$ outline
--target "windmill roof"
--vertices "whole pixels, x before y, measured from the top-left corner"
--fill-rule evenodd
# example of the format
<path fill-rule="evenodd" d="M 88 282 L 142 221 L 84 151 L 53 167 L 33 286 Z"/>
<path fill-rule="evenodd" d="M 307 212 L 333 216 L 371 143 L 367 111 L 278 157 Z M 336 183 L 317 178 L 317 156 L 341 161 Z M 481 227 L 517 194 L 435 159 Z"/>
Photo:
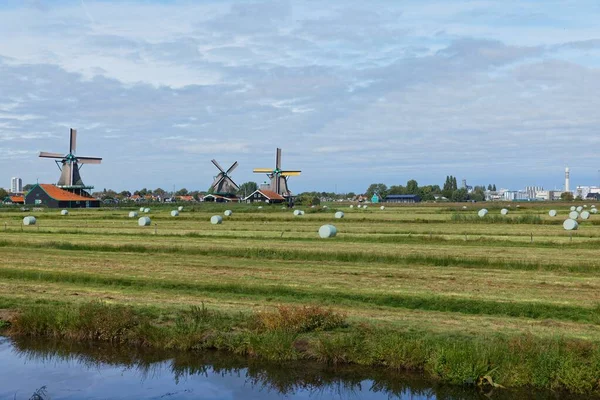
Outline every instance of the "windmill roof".
<path fill-rule="evenodd" d="M 269 190 L 266 190 L 260 189 L 256 191 L 259 192 L 269 199 L 272 200 L 285 200 L 285 198 L 279 194 L 273 191 Z"/>
<path fill-rule="evenodd" d="M 50 184 L 39 184 L 40 187 L 51 197 L 56 200 L 61 201 L 85 201 L 96 200 L 90 197 L 86 197 L 61 189 L 54 185 Z"/>

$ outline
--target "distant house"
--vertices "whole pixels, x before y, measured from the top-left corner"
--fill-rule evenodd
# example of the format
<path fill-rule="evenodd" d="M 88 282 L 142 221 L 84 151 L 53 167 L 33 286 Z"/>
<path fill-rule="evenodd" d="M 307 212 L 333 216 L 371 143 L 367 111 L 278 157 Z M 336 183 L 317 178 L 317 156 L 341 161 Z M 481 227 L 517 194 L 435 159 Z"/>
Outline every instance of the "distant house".
<path fill-rule="evenodd" d="M 30 205 L 44 205 L 51 208 L 96 208 L 100 206 L 100 200 L 95 198 L 76 194 L 66 190 L 61 189 L 54 185 L 50 184 L 36 184 L 25 196 L 25 204 Z"/>
<path fill-rule="evenodd" d="M 595 200 L 600 200 L 600 193 L 588 193 L 586 197 L 586 199 Z"/>
<path fill-rule="evenodd" d="M 201 196 L 203 202 L 216 202 L 220 203 L 229 202 L 237 202 L 240 200 L 236 197 L 228 197 L 215 194 L 206 194 L 208 195 Z"/>
<path fill-rule="evenodd" d="M 136 202 L 140 202 L 142 199 L 143 198 L 139 195 L 133 195 L 129 197 L 129 200 Z"/>
<path fill-rule="evenodd" d="M 185 195 L 187 196 L 178 196 L 178 200 L 180 201 L 191 202 L 196 201 L 194 197 L 190 195 Z"/>
<path fill-rule="evenodd" d="M 417 195 L 411 194 L 409 195 L 388 195 L 386 196 L 384 201 L 387 203 L 417 203 L 421 201 L 421 198 Z"/>
<path fill-rule="evenodd" d="M 247 203 L 262 202 L 274 204 L 283 203 L 287 201 L 284 197 L 273 191 L 264 189 L 258 189 L 252 193 L 244 199 Z"/>
<path fill-rule="evenodd" d="M 4 199 L 4 203 L 7 204 L 24 204 L 24 196 L 9 195 Z"/>

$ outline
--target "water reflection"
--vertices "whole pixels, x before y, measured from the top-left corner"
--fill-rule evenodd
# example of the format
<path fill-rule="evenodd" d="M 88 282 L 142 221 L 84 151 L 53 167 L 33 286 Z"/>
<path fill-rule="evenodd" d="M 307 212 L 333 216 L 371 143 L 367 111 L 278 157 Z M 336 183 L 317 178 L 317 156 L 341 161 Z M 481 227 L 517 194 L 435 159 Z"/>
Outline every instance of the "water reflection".
<path fill-rule="evenodd" d="M 283 364 L 262 362 L 244 357 L 216 352 L 169 352 L 94 343 L 83 344 L 41 340 L 9 340 L 0 338 L 0 398 L 29 399 L 36 389 L 45 386 L 49 398 L 56 399 L 265 399 L 409 399 L 416 400 L 427 399 L 454 400 L 493 399 L 498 400 L 518 398 L 539 399 L 566 398 L 549 393 L 513 392 L 502 390 L 483 392 L 471 387 L 455 387 L 435 384 L 419 376 L 379 369 L 347 366 L 324 366 L 316 363 L 296 362 Z"/>

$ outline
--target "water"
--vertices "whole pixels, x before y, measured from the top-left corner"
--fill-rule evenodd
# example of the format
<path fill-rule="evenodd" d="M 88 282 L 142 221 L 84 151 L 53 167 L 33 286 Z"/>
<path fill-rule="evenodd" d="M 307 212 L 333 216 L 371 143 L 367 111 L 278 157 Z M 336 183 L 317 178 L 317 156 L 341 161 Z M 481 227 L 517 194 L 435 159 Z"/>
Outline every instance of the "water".
<path fill-rule="evenodd" d="M 117 347 L 96 343 L 78 344 L 37 340 L 12 340 L 0 337 L 0 399 L 30 399 L 37 390 L 41 399 L 166 399 L 228 399 L 262 399 L 361 399 L 368 400 L 393 399 L 430 400 L 437 399 L 451 400 L 494 399 L 498 400 L 518 398 L 539 399 L 566 398 L 556 394 L 524 392 L 512 392 L 504 390 L 483 391 L 472 387 L 457 387 L 434 384 L 417 375 L 402 374 L 374 368 L 334 367 L 304 362 L 276 364 L 215 352 L 191 353 L 160 352 L 126 347 Z"/>

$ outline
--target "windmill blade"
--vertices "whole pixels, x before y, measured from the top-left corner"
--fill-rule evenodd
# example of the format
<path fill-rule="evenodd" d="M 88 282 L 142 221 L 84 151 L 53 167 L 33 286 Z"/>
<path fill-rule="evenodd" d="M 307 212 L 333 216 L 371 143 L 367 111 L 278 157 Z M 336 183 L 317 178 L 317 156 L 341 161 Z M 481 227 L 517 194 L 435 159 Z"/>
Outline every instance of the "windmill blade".
<path fill-rule="evenodd" d="M 227 171 L 226 174 L 228 174 L 232 173 L 233 169 L 234 171 L 236 167 L 237 169 L 238 163 L 236 160 Z"/>
<path fill-rule="evenodd" d="M 270 168 L 257 168 L 252 170 L 254 171 L 252 172 L 257 173 L 271 173 L 274 171 Z"/>
<path fill-rule="evenodd" d="M 70 132 L 70 148 L 69 152 L 70 154 L 74 154 L 76 152 L 76 148 L 77 130 L 75 129 L 71 129 Z"/>
<path fill-rule="evenodd" d="M 221 172 L 225 172 L 225 171 L 218 163 L 215 159 L 212 159 L 211 161 Z"/>
<path fill-rule="evenodd" d="M 76 159 L 79 164 L 101 164 L 102 158 L 90 157 L 77 157 Z"/>
<path fill-rule="evenodd" d="M 239 190 L 239 186 L 230 178 L 228 177 L 224 178 L 230 183 L 233 188 L 237 191 Z"/>
<path fill-rule="evenodd" d="M 301 175 L 301 171 L 281 171 L 280 175 L 285 176 L 297 176 Z"/>
<path fill-rule="evenodd" d="M 223 173 L 219 173 L 215 178 L 215 179 L 212 185 L 210 186 L 214 189 L 218 188 L 217 187 L 221 182 L 224 178 L 224 174 Z"/>
<path fill-rule="evenodd" d="M 281 149 L 279 148 L 277 148 L 276 157 L 276 169 L 281 169 Z"/>
<path fill-rule="evenodd" d="M 57 153 L 44 152 L 40 152 L 39 157 L 46 158 L 57 158 L 61 159 L 65 157 L 64 155 Z"/>

